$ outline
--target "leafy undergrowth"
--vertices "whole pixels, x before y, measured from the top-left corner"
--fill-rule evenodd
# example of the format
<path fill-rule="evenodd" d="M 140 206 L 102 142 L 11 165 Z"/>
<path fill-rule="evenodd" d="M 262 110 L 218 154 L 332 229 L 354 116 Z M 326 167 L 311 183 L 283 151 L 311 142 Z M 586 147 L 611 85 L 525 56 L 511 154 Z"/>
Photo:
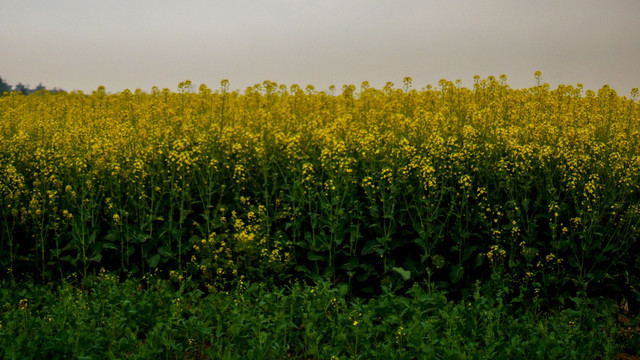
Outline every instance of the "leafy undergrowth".
<path fill-rule="evenodd" d="M 276 287 L 264 284 L 239 282 L 227 291 L 210 291 L 188 278 L 165 279 L 156 273 L 140 279 L 119 280 L 115 275 L 104 272 L 92 280 L 79 281 L 72 277 L 57 285 L 39 285 L 4 282 L 0 291 L 0 357 L 4 359 L 43 359 L 70 358 L 93 359 L 360 359 L 509 359 L 513 358 L 546 359 L 612 359 L 618 356 L 637 353 L 640 349 L 639 318 L 619 322 L 616 304 L 593 298 L 574 298 L 569 306 L 556 311 L 544 312 L 531 307 L 518 307 L 492 292 L 488 286 L 477 286 L 471 295 L 459 301 L 448 300 L 445 293 L 417 283 L 401 296 L 384 289 L 379 296 L 367 300 L 349 296 L 347 287 L 323 282 L 313 285 L 297 283 Z"/>

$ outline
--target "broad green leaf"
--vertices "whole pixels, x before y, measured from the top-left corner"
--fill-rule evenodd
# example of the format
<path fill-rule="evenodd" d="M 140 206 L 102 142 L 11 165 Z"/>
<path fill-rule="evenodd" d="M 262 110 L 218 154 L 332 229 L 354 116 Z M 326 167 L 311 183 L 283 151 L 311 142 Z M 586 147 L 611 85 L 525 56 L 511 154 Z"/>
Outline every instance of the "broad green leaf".
<path fill-rule="evenodd" d="M 392 270 L 399 274 L 405 282 L 409 280 L 411 276 L 411 272 L 403 269 L 402 267 L 393 267 Z"/>
<path fill-rule="evenodd" d="M 158 248 L 158 253 L 163 256 L 166 257 L 172 257 L 173 255 L 173 254 L 169 249 L 168 247 L 162 246 Z"/>
<path fill-rule="evenodd" d="M 380 245 L 377 241 L 373 240 L 370 240 L 366 242 L 361 251 L 361 255 L 366 255 L 370 254 L 380 247 Z"/>
<path fill-rule="evenodd" d="M 454 284 L 459 282 L 462 278 L 464 274 L 464 269 L 461 264 L 456 264 L 452 266 L 450 274 L 450 279 Z"/>
<path fill-rule="evenodd" d="M 148 259 L 147 261 L 148 265 L 152 268 L 156 268 L 161 258 L 162 257 L 158 254 L 155 254 L 155 255 Z"/>

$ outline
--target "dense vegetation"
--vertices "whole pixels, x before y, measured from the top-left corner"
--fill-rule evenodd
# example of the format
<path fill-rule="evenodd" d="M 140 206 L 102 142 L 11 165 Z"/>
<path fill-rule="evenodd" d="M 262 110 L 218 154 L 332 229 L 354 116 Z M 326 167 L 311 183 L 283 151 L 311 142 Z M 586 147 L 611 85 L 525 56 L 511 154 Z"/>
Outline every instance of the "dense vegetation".
<path fill-rule="evenodd" d="M 550 89 L 536 73 L 537 86 L 527 89 L 511 89 L 504 78 L 476 79 L 472 89 L 442 79 L 437 88 L 414 90 L 408 77 L 401 88 L 344 85 L 340 94 L 317 92 L 313 87 L 285 86 L 266 81 L 241 93 L 229 90 L 226 80 L 215 93 L 202 84 L 196 93 L 188 80 L 180 84 L 178 93 L 164 89 L 107 94 L 101 86 L 89 96 L 79 92 L 25 96 L 14 93 L 0 97 L 0 215 L 2 219 L 0 257 L 5 285 L 2 332 L 39 348 L 40 354 L 112 354 L 113 358 L 162 350 L 166 356 L 340 357 L 432 357 L 509 358 L 522 355 L 607 358 L 622 350 L 637 351 L 640 259 L 638 255 L 640 216 L 640 105 L 636 88 L 628 99 L 606 86 L 596 93 L 579 85 Z M 71 325 L 73 333 L 87 333 L 97 348 L 90 350 L 60 332 Z M 5 355 L 24 354 L 26 347 L 5 347 Z M 78 318 L 59 317 L 75 303 Z M 129 307 L 131 311 L 120 315 L 104 309 Z M 202 329 L 189 333 L 189 321 L 196 321 Z M 177 346 L 161 345 L 162 337 L 170 337 Z M 114 336 L 124 338 L 122 346 L 110 342 Z M 255 335 L 229 335 L 238 329 Z"/>

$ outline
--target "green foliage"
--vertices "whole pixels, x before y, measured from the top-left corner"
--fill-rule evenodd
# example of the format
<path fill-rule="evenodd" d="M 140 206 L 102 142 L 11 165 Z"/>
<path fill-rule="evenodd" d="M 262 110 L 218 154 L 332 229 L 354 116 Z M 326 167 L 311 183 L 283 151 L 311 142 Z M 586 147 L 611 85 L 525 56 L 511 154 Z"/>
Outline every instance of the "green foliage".
<path fill-rule="evenodd" d="M 335 287 L 325 281 L 313 286 L 295 283 L 285 287 L 275 288 L 254 283 L 240 284 L 226 292 L 202 293 L 198 283 L 188 279 L 164 279 L 155 273 L 142 279 L 120 281 L 113 273 L 103 272 L 84 284 L 71 277 L 55 288 L 39 285 L 3 283 L 0 293 L 0 356 L 5 359 L 122 358 L 238 359 L 309 358 L 367 359 L 371 358 L 482 359 L 538 358 L 611 359 L 623 349 L 638 350 L 640 318 L 628 324 L 630 332 L 612 322 L 615 309 L 598 299 L 574 299 L 576 308 L 545 315 L 535 312 L 514 310 L 503 299 L 476 287 L 472 296 L 459 302 L 448 301 L 443 293 L 426 291 L 414 284 L 403 297 L 396 295 L 385 288 L 377 299 L 348 301 L 347 286 Z"/>

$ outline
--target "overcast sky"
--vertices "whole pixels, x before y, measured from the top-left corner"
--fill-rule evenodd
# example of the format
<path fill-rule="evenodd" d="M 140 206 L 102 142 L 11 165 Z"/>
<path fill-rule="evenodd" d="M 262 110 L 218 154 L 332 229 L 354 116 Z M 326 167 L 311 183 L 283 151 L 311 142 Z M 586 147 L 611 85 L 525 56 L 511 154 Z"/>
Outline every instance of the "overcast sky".
<path fill-rule="evenodd" d="M 516 89 L 535 85 L 533 73 L 539 69 L 550 85 L 583 83 L 587 88 L 596 90 L 607 83 L 623 95 L 628 95 L 631 88 L 640 86 L 640 0 L 441 0 L 252 0 L 63 0 L 0 0 L 0 76 L 12 85 L 21 82 L 33 88 L 41 82 L 46 86 L 89 92 L 103 85 L 111 92 L 140 88 L 147 92 L 154 86 L 176 90 L 179 82 L 189 79 L 196 85 L 203 83 L 216 90 L 222 79 L 229 79 L 232 89 L 242 89 L 267 79 L 282 84 L 314 85 L 318 91 L 326 89 L 331 85 L 359 84 L 365 79 L 378 88 L 391 81 L 401 88 L 403 76 L 412 76 L 415 89 L 437 83 L 439 79 L 462 80 L 464 86 L 472 87 L 473 77 L 506 74 L 510 85 Z"/>

